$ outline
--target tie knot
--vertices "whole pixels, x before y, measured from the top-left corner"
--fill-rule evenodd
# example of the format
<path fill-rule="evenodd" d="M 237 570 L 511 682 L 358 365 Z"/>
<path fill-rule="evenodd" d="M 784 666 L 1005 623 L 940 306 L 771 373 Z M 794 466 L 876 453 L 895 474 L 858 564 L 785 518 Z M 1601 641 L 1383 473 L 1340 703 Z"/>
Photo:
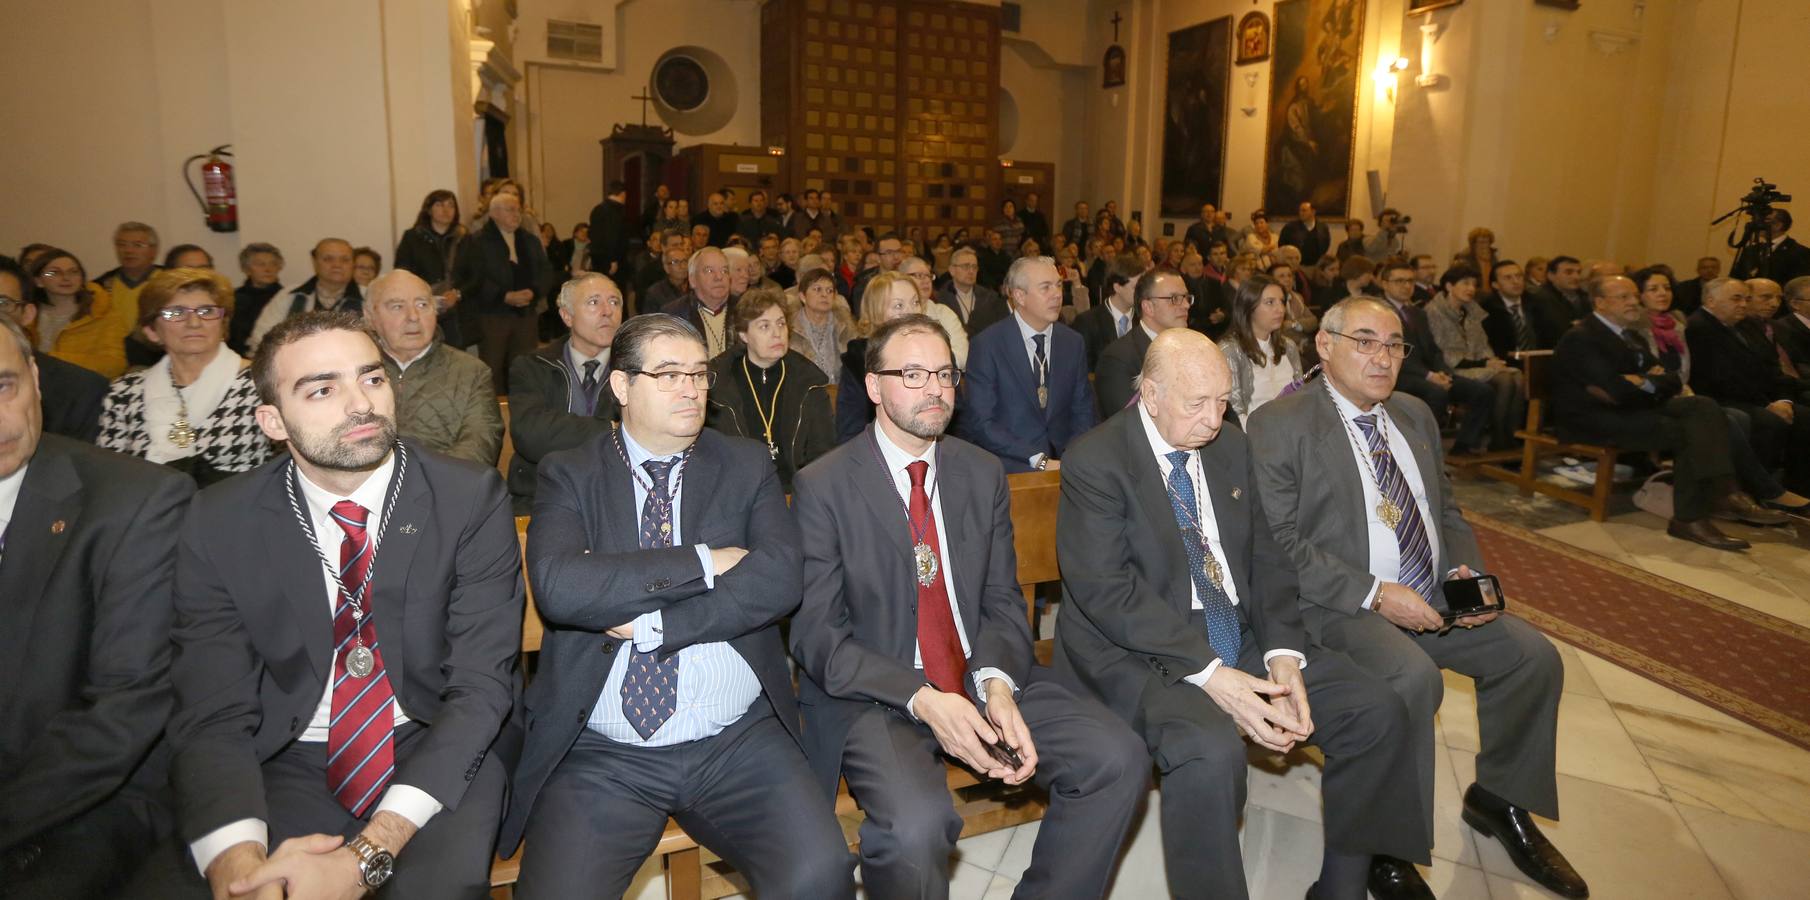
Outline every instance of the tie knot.
<path fill-rule="evenodd" d="M 370 510 L 350 500 L 343 500 L 336 503 L 331 509 L 331 517 L 349 537 L 355 540 L 363 539 Z"/>
<path fill-rule="evenodd" d="M 599 360 L 588 360 L 583 365 L 585 379 L 593 379 L 597 370 L 600 366 Z"/>
<path fill-rule="evenodd" d="M 1376 431 L 1377 417 L 1373 414 L 1363 414 L 1354 418 L 1354 422 L 1364 431 L 1367 436 L 1372 434 Z"/>
<path fill-rule="evenodd" d="M 647 460 L 642 465 L 652 479 L 655 491 L 662 494 L 667 493 L 668 479 L 672 470 L 678 461 L 670 460 Z"/>
<path fill-rule="evenodd" d="M 1032 340 L 1036 347 L 1037 351 L 1041 353 L 1045 350 L 1045 343 L 1046 335 L 1040 334 L 1032 334 Z"/>
<path fill-rule="evenodd" d="M 1174 469 L 1184 469 L 1192 451 L 1181 450 L 1177 450 L 1165 454 L 1166 458 L 1170 461 Z"/>
<path fill-rule="evenodd" d="M 906 466 L 911 486 L 915 488 L 922 488 L 925 483 L 929 463 L 924 460 L 917 460 L 910 463 Z"/>

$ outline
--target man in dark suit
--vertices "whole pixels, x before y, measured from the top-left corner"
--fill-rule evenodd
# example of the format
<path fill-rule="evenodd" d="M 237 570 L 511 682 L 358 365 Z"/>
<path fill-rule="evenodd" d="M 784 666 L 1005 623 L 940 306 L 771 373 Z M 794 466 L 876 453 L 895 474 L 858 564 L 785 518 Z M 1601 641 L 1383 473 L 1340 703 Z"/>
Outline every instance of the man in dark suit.
<path fill-rule="evenodd" d="M 629 227 L 625 205 L 627 196 L 626 183 L 614 179 L 608 186 L 605 199 L 594 207 L 589 216 L 590 252 L 589 269 L 623 281 L 628 277 L 627 260 L 630 244 Z"/>
<path fill-rule="evenodd" d="M 1234 237 L 1230 229 L 1218 223 L 1218 212 L 1213 203 L 1206 203 L 1201 206 L 1199 219 L 1187 228 L 1183 240 L 1185 244 L 1189 244 L 1204 257 L 1210 252 L 1212 244 L 1217 241 L 1223 241 L 1230 247 Z"/>
<path fill-rule="evenodd" d="M 170 583 L 175 536 L 194 483 L 171 470 L 42 431 L 39 374 L 26 333 L 10 317 L 0 317 L 0 598 L 5 598 L 10 625 L 0 631 L 0 752 L 0 895 L 9 897 L 108 898 L 170 827 L 166 749 L 160 742 L 170 709 L 168 632 L 171 614 Z"/>
<path fill-rule="evenodd" d="M 1699 259 L 1696 264 L 1696 277 L 1688 280 L 1678 281 L 1675 288 L 1673 309 L 1687 316 L 1700 307 L 1704 284 L 1721 275 L 1721 259 L 1714 256 L 1707 256 Z"/>
<path fill-rule="evenodd" d="M 1774 334 L 1778 343 L 1785 351 L 1800 378 L 1810 378 L 1810 276 L 1800 276 L 1784 285 L 1784 294 L 1787 310 L 1776 324 Z"/>
<path fill-rule="evenodd" d="M 393 897 L 485 897 L 489 859 L 517 731 L 506 726 L 516 697 L 523 598 L 519 553 L 505 489 L 494 468 L 441 456 L 396 439 L 394 396 L 363 320 L 341 313 L 308 313 L 281 323 L 264 340 L 251 370 L 260 390 L 259 424 L 272 441 L 287 441 L 290 454 L 199 494 L 186 520 L 176 558 L 175 658 L 170 670 L 177 703 L 169 729 L 183 841 L 216 897 L 286 887 L 288 896 L 355 896 L 360 886 Z M 199 896 L 206 892 L 185 865 L 174 873 Z"/>
<path fill-rule="evenodd" d="M 961 246 L 952 253 L 949 268 L 949 283 L 935 292 L 933 300 L 955 311 L 969 337 L 973 337 L 997 322 L 1008 317 L 1010 313 L 1005 301 L 993 290 L 977 283 L 979 272 L 978 257 L 973 249 Z"/>
<path fill-rule="evenodd" d="M 1114 341 L 1102 354 L 1095 374 L 1094 388 L 1098 398 L 1102 418 L 1109 417 L 1128 406 L 1135 393 L 1134 380 L 1143 369 L 1145 355 L 1157 335 L 1170 328 L 1186 327 L 1192 300 L 1182 275 L 1171 267 L 1159 266 L 1139 276 L 1133 288 L 1134 306 L 1138 313 L 1136 323 L 1128 333 Z"/>
<path fill-rule="evenodd" d="M 1747 313 L 1748 286 L 1738 279 L 1715 279 L 1706 284 L 1702 307 L 1688 318 L 1685 333 L 1691 356 L 1691 389 L 1727 407 L 1745 412 L 1750 418 L 1754 448 L 1766 465 L 1784 464 L 1783 487 L 1797 494 L 1810 493 L 1810 405 L 1795 401 L 1797 378 L 1785 375 L 1775 348 L 1762 334 L 1740 326 Z"/>
<path fill-rule="evenodd" d="M 1443 692 L 1441 668 L 1477 679 L 1477 705 L 1483 744 L 1477 759 L 1477 781 L 1465 792 L 1462 818 L 1478 832 L 1497 839 L 1524 874 L 1564 897 L 1587 897 L 1588 887 L 1539 829 L 1531 814 L 1558 817 L 1555 742 L 1563 668 L 1557 651 L 1534 627 L 1510 614 L 1487 613 L 1446 621 L 1445 579 L 1474 577 L 1484 567 L 1477 542 L 1451 493 L 1434 418 L 1421 400 L 1393 390 L 1405 333 L 1393 309 L 1374 300 L 1347 300 L 1326 313 L 1316 340 L 1324 375 L 1302 390 L 1267 404 L 1251 417 L 1250 434 L 1264 511 L 1298 572 L 1303 615 L 1308 634 L 1388 683 L 1408 706 L 1411 749 L 1405 756 L 1418 781 L 1428 845 L 1431 839 L 1435 755 L 1433 729 Z M 1405 862 L 1379 858 L 1372 880 L 1411 880 Z"/>
<path fill-rule="evenodd" d="M 1326 223 L 1318 221 L 1316 211 L 1312 203 L 1304 201 L 1298 206 L 1298 219 L 1284 225 L 1279 238 L 1279 245 L 1296 247 L 1301 251 L 1302 263 L 1311 268 L 1332 249 L 1333 243 L 1329 227 Z"/>
<path fill-rule="evenodd" d="M 1060 323 L 1061 285 L 1054 265 L 1041 258 L 1021 258 L 1009 268 L 1005 284 L 1014 313 L 974 337 L 970 345 L 963 410 L 957 420 L 957 434 L 999 456 L 1008 473 L 1054 468 L 1069 442 L 1092 427 L 1097 420 L 1093 390 L 1088 383 L 1084 341 L 1075 331 Z"/>
<path fill-rule="evenodd" d="M 1144 360 L 1141 399 L 1074 444 L 1064 466 L 1058 540 L 1066 603 L 1057 623 L 1056 667 L 1138 728 L 1163 774 L 1162 832 L 1171 894 L 1180 897 L 1236 898 L 1246 894 L 1237 830 L 1245 795 L 1246 754 L 1241 732 L 1275 753 L 1309 740 L 1325 751 L 1325 854 L 1319 883 L 1310 897 L 1363 898 L 1374 853 L 1431 863 L 1413 771 L 1397 763 L 1411 749 L 1407 709 L 1382 680 L 1359 669 L 1348 658 L 1312 645 L 1303 630 L 1294 569 L 1264 520 L 1245 435 L 1235 426 L 1221 427 L 1232 376 L 1219 350 L 1203 335 L 1180 328 L 1159 335 Z M 1378 898 L 1430 896 L 1383 884 Z"/>
<path fill-rule="evenodd" d="M 959 379 L 944 330 L 928 317 L 913 315 L 890 321 L 868 339 L 873 365 L 864 385 L 876 404 L 875 424 L 800 474 L 792 506 L 804 531 L 817 537 L 805 549 L 803 604 L 791 623 L 791 642 L 798 662 L 807 752 L 824 797 L 833 797 L 840 776 L 866 812 L 860 843 L 863 884 L 879 897 L 947 897 L 948 860 L 963 826 L 946 789 L 945 755 L 988 778 L 1015 785 L 1033 779 L 1051 798 L 1018 894 L 1022 896 L 1092 898 L 1106 895 L 1117 852 L 1148 781 L 1148 764 L 1137 738 L 1098 704 L 1070 693 L 1033 664 L 1031 637 L 1017 580 L 1009 492 L 997 459 L 964 441 L 945 437 Z"/>
<path fill-rule="evenodd" d="M 1511 359 L 1514 352 L 1530 350 L 1548 350 L 1555 347 L 1560 337 L 1571 327 L 1569 311 L 1544 292 L 1526 292 L 1525 272 L 1517 261 L 1504 259 L 1492 265 L 1490 276 L 1492 291 L 1479 302 L 1488 315 L 1482 323 L 1492 350 L 1501 359 Z"/>
<path fill-rule="evenodd" d="M 109 386 L 106 377 L 33 349 L 30 355 L 37 369 L 36 395 L 40 398 L 42 431 L 92 443 L 99 431 L 99 419 Z M 14 322 L 23 331 L 28 331 L 36 319 L 37 308 L 24 291 L 28 282 L 23 269 L 11 257 L 0 255 L 0 318 Z"/>
<path fill-rule="evenodd" d="M 1554 308 L 1564 310 L 1570 323 L 1580 321 L 1592 315 L 1594 310 L 1593 301 L 1584 285 L 1584 275 L 1581 263 L 1574 257 L 1562 255 L 1552 258 L 1547 264 L 1547 281 L 1535 291 L 1544 294 L 1554 303 Z"/>
<path fill-rule="evenodd" d="M 1810 273 L 1810 250 L 1788 234 L 1794 221 L 1788 210 L 1774 208 L 1766 216 L 1767 241 L 1765 245 L 1749 247 L 1741 252 L 1731 268 L 1731 274 L 1736 278 L 1766 277 L 1780 284 L 1788 283 L 1791 279 Z"/>
<path fill-rule="evenodd" d="M 558 311 L 570 330 L 568 337 L 512 362 L 508 430 L 514 451 L 507 476 L 515 515 L 529 515 L 535 494 L 537 464 L 550 453 L 576 447 L 593 437 L 608 432 L 617 415 L 617 405 L 606 385 L 613 339 L 622 322 L 623 294 L 614 281 L 594 272 L 568 282 L 557 295 Z"/>
<path fill-rule="evenodd" d="M 1457 376 L 1437 345 L 1423 309 L 1411 301 L 1418 288 L 1409 265 L 1400 263 L 1386 263 L 1378 269 L 1384 297 L 1400 319 L 1410 352 L 1397 368 L 1397 386 L 1404 392 L 1420 398 L 1432 411 L 1437 422 L 1444 424 L 1449 406 L 1460 403 L 1465 409 L 1451 453 L 1457 455 L 1483 450 L 1486 445 L 1495 403 L 1495 389 L 1491 383 Z"/>
<path fill-rule="evenodd" d="M 1039 195 L 1033 192 L 1027 194 L 1018 215 L 1024 227 L 1024 236 L 1037 241 L 1039 245 L 1047 251 L 1050 251 L 1051 227 L 1048 217 L 1040 208 Z"/>
<path fill-rule="evenodd" d="M 816 791 L 801 748 L 798 711 L 779 627 L 800 596 L 800 538 L 765 446 L 703 428 L 710 372 L 701 335 L 680 319 L 657 314 L 629 320 L 614 339 L 609 386 L 623 412 L 619 429 L 542 459 L 527 552 L 537 606 L 547 626 L 538 670 L 525 703 L 530 730 L 498 846 L 508 855 L 525 846 L 518 896 L 526 899 L 621 895 L 673 816 L 703 845 L 730 861 L 762 897 L 851 897 L 853 868 L 829 801 Z"/>
<path fill-rule="evenodd" d="M 553 284 L 554 273 L 537 234 L 520 227 L 522 219 L 521 203 L 515 195 L 503 191 L 491 200 L 489 221 L 463 245 L 456 259 L 454 280 L 463 297 L 456 309 L 463 311 L 461 322 L 470 326 L 462 332 L 466 339 L 476 338 L 480 357 L 490 366 L 496 390 L 506 393 L 509 362 L 516 356 L 534 352 L 538 343 L 536 303 L 545 298 Z"/>
<path fill-rule="evenodd" d="M 1115 258 L 1106 278 L 1104 296 L 1074 318 L 1071 327 L 1082 335 L 1087 352 L 1088 371 L 1096 371 L 1101 353 L 1113 342 L 1136 329 L 1137 309 L 1134 297 L 1135 282 L 1142 271 L 1142 265 L 1135 254 L 1122 254 Z"/>

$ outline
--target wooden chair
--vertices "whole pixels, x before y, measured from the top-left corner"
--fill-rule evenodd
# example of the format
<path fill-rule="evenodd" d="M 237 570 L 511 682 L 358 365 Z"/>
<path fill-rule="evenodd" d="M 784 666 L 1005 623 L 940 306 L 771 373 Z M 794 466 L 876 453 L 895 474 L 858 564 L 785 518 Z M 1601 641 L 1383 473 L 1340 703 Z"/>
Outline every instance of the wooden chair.
<path fill-rule="evenodd" d="M 1025 597 L 1027 617 L 1035 624 L 1035 597 L 1038 584 L 1060 580 L 1054 539 L 1060 484 L 1058 472 L 1036 472 L 1008 476 L 1018 578 Z M 960 765 L 948 764 L 945 781 L 963 823 L 962 838 L 1040 820 L 1048 803 L 1040 791 L 982 780 Z M 662 860 L 669 900 L 701 900 L 748 892 L 748 884 L 717 857 L 698 845 L 676 822 L 670 820 L 653 854 Z M 521 852 L 511 859 L 494 858 L 491 872 L 492 898 L 510 898 L 510 887 L 519 877 Z M 533 603 L 531 583 L 524 612 L 522 652 L 538 652 L 545 628 Z M 838 817 L 856 814 L 859 808 L 843 784 L 834 802 Z M 516 527 L 524 558 L 529 517 L 516 517 Z M 1038 642 L 1038 658 L 1047 665 L 1049 642 Z M 851 848 L 857 844 L 856 835 L 844 827 Z"/>
<path fill-rule="evenodd" d="M 1613 484 L 1615 463 L 1619 450 L 1613 446 L 1564 441 L 1548 431 L 1544 419 L 1545 408 L 1550 398 L 1552 350 L 1518 352 L 1527 390 L 1528 404 L 1525 428 L 1516 432 L 1516 437 L 1522 440 L 1519 471 L 1490 462 L 1476 467 L 1480 474 L 1498 480 L 1516 484 L 1524 497 L 1536 492 L 1586 509 L 1594 521 L 1604 521 Z M 1595 480 L 1591 491 L 1587 493 L 1538 479 L 1539 458 L 1555 455 L 1576 456 L 1595 462 Z"/>
<path fill-rule="evenodd" d="M 499 396 L 497 400 L 503 425 L 503 440 L 497 466 L 506 482 L 509 474 L 509 467 L 514 453 L 513 448 L 509 402 L 506 396 Z"/>

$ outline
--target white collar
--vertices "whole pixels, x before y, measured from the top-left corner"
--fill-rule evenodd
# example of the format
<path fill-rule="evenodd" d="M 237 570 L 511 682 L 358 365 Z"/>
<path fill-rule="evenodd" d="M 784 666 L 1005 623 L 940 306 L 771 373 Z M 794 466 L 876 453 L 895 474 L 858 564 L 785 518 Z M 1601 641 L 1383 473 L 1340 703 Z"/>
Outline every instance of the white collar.
<path fill-rule="evenodd" d="M 1158 333 L 1150 328 L 1150 326 L 1145 322 L 1139 321 L 1139 326 L 1148 337 L 1153 341 L 1157 338 Z"/>
<path fill-rule="evenodd" d="M 1810 318 L 1800 313 L 1794 312 L 1791 314 L 1796 317 L 1801 323 L 1810 328 Z"/>
<path fill-rule="evenodd" d="M 1050 350 L 1050 339 L 1053 335 L 1053 323 L 1040 331 L 1033 330 L 1022 317 L 1017 310 L 1013 310 L 1013 317 L 1018 326 L 1023 340 L 1028 344 L 1032 336 L 1040 334 L 1045 336 L 1045 352 Z"/>
<path fill-rule="evenodd" d="M 876 421 L 873 427 L 873 433 L 890 475 L 896 476 L 905 470 L 910 463 L 918 461 L 927 462 L 926 483 L 928 483 L 936 468 L 937 456 L 936 450 L 937 442 L 933 441 L 922 455 L 914 456 L 893 442 L 885 433 L 881 425 Z"/>
<path fill-rule="evenodd" d="M 0 533 L 4 533 L 5 526 L 13 519 L 24 476 L 28 470 L 31 461 L 27 460 L 16 472 L 4 479 L 0 479 Z"/>
<path fill-rule="evenodd" d="M 393 448 L 383 462 L 367 476 L 363 483 L 348 496 L 342 496 L 313 482 L 297 467 L 297 473 L 302 495 L 314 522 L 318 522 L 326 518 L 335 504 L 342 500 L 350 500 L 369 511 L 372 518 L 370 527 L 376 528 L 396 465 L 396 455 Z M 317 538 L 326 537 L 329 545 L 337 541 L 337 536 L 317 534 Z"/>
<path fill-rule="evenodd" d="M 1388 419 L 1382 403 L 1376 403 L 1368 413 L 1361 409 L 1342 394 L 1329 380 L 1325 386 L 1326 391 L 1331 397 L 1341 417 L 1348 421 L 1355 421 L 1359 416 L 1370 415 L 1375 415 L 1380 422 Z"/>
<path fill-rule="evenodd" d="M 436 342 L 430 340 L 430 343 L 414 356 L 405 361 L 392 354 L 389 354 L 391 360 L 397 364 L 399 370 L 405 372 L 412 365 L 422 360 L 434 349 Z"/>
<path fill-rule="evenodd" d="M 1619 337 L 1625 329 L 1623 326 L 1619 326 L 1600 314 L 1592 312 L 1594 316 Z"/>
<path fill-rule="evenodd" d="M 580 356 L 568 338 L 566 345 L 566 354 L 574 369 L 582 374 L 583 367 L 586 362 L 595 361 L 600 363 L 600 370 L 607 370 L 609 366 L 611 347 L 603 347 L 596 356 Z"/>
<path fill-rule="evenodd" d="M 1154 421 L 1142 403 L 1138 402 L 1136 407 L 1140 422 L 1148 442 L 1154 454 L 1160 458 L 1166 458 L 1168 454 L 1175 452 L 1179 449 L 1168 443 L 1161 435 Z"/>

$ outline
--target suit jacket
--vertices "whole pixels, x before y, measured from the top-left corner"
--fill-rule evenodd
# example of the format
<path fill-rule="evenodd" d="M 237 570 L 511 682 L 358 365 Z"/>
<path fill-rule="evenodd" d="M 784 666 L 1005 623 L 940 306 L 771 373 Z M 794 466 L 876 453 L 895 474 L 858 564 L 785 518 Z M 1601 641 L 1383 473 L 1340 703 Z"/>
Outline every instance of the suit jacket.
<path fill-rule="evenodd" d="M 1187 327 L 1207 335 L 1216 341 L 1224 336 L 1231 326 L 1231 313 L 1229 292 L 1222 281 L 1204 274 L 1198 278 L 1183 277 L 1188 289 L 1195 299 L 1188 313 Z M 1217 323 L 1213 322 L 1211 316 L 1216 310 L 1224 314 Z"/>
<path fill-rule="evenodd" d="M 508 484 L 517 515 L 528 515 L 535 491 L 537 464 L 550 453 L 575 447 L 600 434 L 607 434 L 620 411 L 607 384 L 607 371 L 599 371 L 599 379 L 603 381 L 593 416 L 570 413 L 570 394 L 579 380 L 568 364 L 566 353 L 567 341 L 558 341 L 532 353 L 515 357 L 511 362 L 509 384 L 510 421 L 508 430 L 514 451 L 509 467 Z"/>
<path fill-rule="evenodd" d="M 199 493 L 184 524 L 176 559 L 175 661 L 170 668 L 177 706 L 169 727 L 183 841 L 189 842 L 244 817 L 269 820 L 261 765 L 288 747 L 308 727 L 333 669 L 331 609 L 323 592 L 322 561 L 294 517 L 286 491 L 288 455 Z M 502 480 L 494 468 L 443 456 L 406 441 L 407 464 L 389 531 L 382 537 L 369 589 L 388 680 L 408 717 L 426 728 L 414 751 L 398 764 L 392 782 L 419 788 L 454 810 L 491 749 L 513 757 L 514 730 L 504 731 L 519 689 L 518 660 L 524 602 L 519 547 Z"/>
<path fill-rule="evenodd" d="M 1692 388 L 1697 393 L 1711 397 L 1723 404 L 1766 405 L 1776 400 L 1789 398 L 1791 394 L 1778 360 L 1775 348 L 1760 335 L 1741 334 L 1700 308 L 1688 318 L 1685 334 L 1692 361 Z"/>
<path fill-rule="evenodd" d="M 1009 316 L 972 338 L 963 394 L 956 408 L 957 434 L 1000 456 L 1007 472 L 1031 471 L 1029 459 L 1040 452 L 1058 460 L 1069 443 L 1097 423 L 1094 395 L 1087 378 L 1084 342 L 1078 333 L 1059 322 L 1053 324 L 1047 377 L 1048 401 L 1046 409 L 1037 405 L 1036 380 L 1015 316 Z"/>
<path fill-rule="evenodd" d="M 977 283 L 973 289 L 974 305 L 970 315 L 963 323 L 967 334 L 971 338 L 1000 320 L 1011 317 L 1010 308 L 997 292 Z M 936 302 L 950 308 L 960 318 L 962 310 L 952 284 L 935 290 L 933 298 Z"/>
<path fill-rule="evenodd" d="M 1328 225 L 1323 221 L 1316 220 L 1315 225 L 1310 229 L 1297 219 L 1285 224 L 1280 232 L 1279 245 L 1294 246 L 1301 249 L 1303 266 L 1312 266 L 1325 256 L 1332 249 L 1333 243 Z"/>
<path fill-rule="evenodd" d="M 1742 278 L 1765 277 L 1783 285 L 1793 278 L 1810 273 L 1810 247 L 1806 247 L 1789 234 L 1772 249 L 1763 266 L 1753 251 L 1743 251 L 1731 267 L 1733 277 Z"/>
<path fill-rule="evenodd" d="M 551 454 L 542 461 L 526 552 L 537 606 L 546 624 L 538 671 L 524 700 L 529 732 L 498 847 L 508 854 L 517 846 L 539 790 L 585 728 L 617 654 L 633 644 L 604 633 L 645 613 L 661 609 L 666 652 L 706 642 L 728 642 L 752 668 L 781 723 L 795 740 L 800 738 L 796 700 L 778 622 L 796 608 L 800 594 L 800 536 L 764 445 L 705 429 L 700 432 L 684 472 L 680 514 L 681 537 L 672 548 L 644 550 L 639 546 L 639 514 L 631 475 L 611 436 L 602 434 L 575 448 Z M 715 578 L 715 589 L 707 589 L 695 544 L 716 547 L 744 547 L 750 552 L 734 569 Z"/>
<path fill-rule="evenodd" d="M 1620 426 L 1617 414 L 1655 409 L 1682 391 L 1683 383 L 1678 374 L 1650 375 L 1645 373 L 1660 360 L 1636 349 L 1593 314 L 1568 331 L 1558 344 L 1552 361 L 1550 389 L 1553 425 L 1560 434 L 1571 439 L 1614 442 Z M 1647 392 L 1621 376 L 1640 373 L 1654 383 L 1655 391 Z"/>
<path fill-rule="evenodd" d="M 1266 404 L 1251 416 L 1250 433 L 1263 506 L 1278 541 L 1293 559 L 1299 576 L 1302 602 L 1324 611 L 1308 618 L 1309 633 L 1317 637 L 1316 617 L 1331 614 L 1358 615 L 1376 580 L 1368 571 L 1369 549 L 1363 486 L 1369 475 L 1361 471 L 1350 450 L 1348 433 L 1327 393 L 1331 387 L 1323 376 L 1297 392 Z M 1397 391 L 1383 405 L 1411 446 L 1414 461 L 1425 486 L 1430 514 L 1426 527 L 1438 529 L 1438 553 L 1432 571 L 1445 574 L 1463 564 L 1481 572 L 1483 560 L 1474 535 L 1459 509 L 1444 468 L 1438 427 L 1430 409 L 1419 399 Z M 1427 601 L 1438 609 L 1444 606 L 1442 581 Z"/>
<path fill-rule="evenodd" d="M 92 443 L 98 436 L 103 405 L 109 390 L 109 383 L 105 377 L 89 370 L 41 352 L 33 352 L 33 359 L 38 369 L 40 401 L 43 415 L 42 426 L 45 432 Z"/>
<path fill-rule="evenodd" d="M 848 728 L 874 702 L 908 718 L 906 704 L 926 680 L 916 663 L 918 593 L 909 526 L 891 474 L 884 468 L 872 426 L 799 474 L 792 506 L 802 530 L 817 537 L 804 548 L 804 599 L 791 625 L 791 645 L 800 669 L 799 688 L 807 752 L 814 772 L 827 793 L 834 794 Z M 999 462 L 990 454 L 957 438 L 944 438 L 937 449 L 937 478 L 947 543 L 942 546 L 970 650 L 968 672 L 990 667 L 1003 671 L 1022 689 L 1031 675 L 1032 643 L 1017 577 L 1008 485 Z"/>
<path fill-rule="evenodd" d="M 1412 305 L 1396 308 L 1385 298 L 1384 303 L 1394 309 L 1402 319 L 1403 329 L 1403 339 L 1413 345 L 1411 354 L 1401 362 L 1400 374 L 1405 377 L 1425 378 L 1429 373 L 1436 372 L 1451 374 L 1451 368 L 1446 362 L 1435 339 L 1423 307 Z"/>
<path fill-rule="evenodd" d="M 1780 346 L 1784 348 L 1800 378 L 1810 378 L 1810 325 L 1794 313 L 1789 313 L 1774 322 L 1774 337 Z"/>
<path fill-rule="evenodd" d="M 700 310 L 702 303 L 695 291 L 689 291 L 658 308 L 658 312 L 683 319 L 699 332 L 699 336 L 707 338 L 708 332 L 704 324 Z M 735 300 L 731 299 L 725 301 L 722 314 L 724 319 L 724 338 L 725 350 L 733 350 L 740 345 L 740 339 L 734 329 L 729 326 Z"/>
<path fill-rule="evenodd" d="M 1066 606 L 1058 618 L 1054 666 L 1059 675 L 1084 685 L 1129 723 L 1140 724 L 1152 689 L 1174 685 L 1207 667 L 1217 656 L 1203 627 L 1190 627 L 1191 565 L 1160 469 L 1136 409 L 1121 411 L 1079 441 L 1063 461 L 1057 540 Z M 1279 649 L 1307 652 L 1294 568 L 1265 520 L 1247 438 L 1236 425 L 1227 424 L 1213 441 L 1198 450 L 1208 490 L 1197 502 L 1210 503 L 1239 603 L 1234 610 L 1261 652 Z"/>
<path fill-rule="evenodd" d="M 160 744 L 172 703 L 168 674 L 170 659 L 171 583 L 176 533 L 194 488 L 191 480 L 169 469 L 52 434 L 44 434 L 28 465 L 8 529 L 4 558 L 0 562 L 0 603 L 8 623 L 0 636 L 0 770 L 0 852 L 126 793 L 160 814 L 167 814 L 167 754 Z"/>
<path fill-rule="evenodd" d="M 1521 303 L 1522 310 L 1534 332 L 1535 349 L 1554 349 L 1560 337 L 1571 327 L 1570 309 L 1554 306 L 1553 298 L 1541 292 L 1530 292 L 1522 294 Z M 1482 324 L 1493 352 L 1500 358 L 1511 359 L 1517 344 L 1514 320 L 1501 296 L 1493 291 L 1478 302 L 1488 314 Z"/>
<path fill-rule="evenodd" d="M 1117 319 L 1108 302 L 1103 300 L 1077 315 L 1071 323 L 1071 327 L 1083 337 L 1087 353 L 1088 370 L 1095 373 L 1102 352 L 1121 336 L 1117 332 Z M 1127 334 L 1138 330 L 1137 323 L 1133 320 Z"/>
<path fill-rule="evenodd" d="M 1099 364 L 1095 371 L 1094 389 L 1098 398 L 1101 416 L 1106 419 L 1126 407 L 1134 394 L 1133 379 L 1141 372 L 1144 358 L 1153 340 L 1138 323 L 1123 336 L 1116 339 L 1102 352 Z"/>
<path fill-rule="evenodd" d="M 607 197 L 594 207 L 589 216 L 590 246 L 589 270 L 605 273 L 618 283 L 619 287 L 625 285 L 628 279 L 627 261 L 630 244 L 627 211 L 622 203 Z"/>
<path fill-rule="evenodd" d="M 1549 281 L 1536 288 L 1529 288 L 1525 295 L 1529 297 L 1536 295 L 1543 297 L 1542 304 L 1556 310 L 1561 310 L 1569 322 L 1581 321 L 1593 315 L 1592 303 L 1585 292 L 1580 292 L 1582 296 L 1576 299 L 1567 296 Z"/>

